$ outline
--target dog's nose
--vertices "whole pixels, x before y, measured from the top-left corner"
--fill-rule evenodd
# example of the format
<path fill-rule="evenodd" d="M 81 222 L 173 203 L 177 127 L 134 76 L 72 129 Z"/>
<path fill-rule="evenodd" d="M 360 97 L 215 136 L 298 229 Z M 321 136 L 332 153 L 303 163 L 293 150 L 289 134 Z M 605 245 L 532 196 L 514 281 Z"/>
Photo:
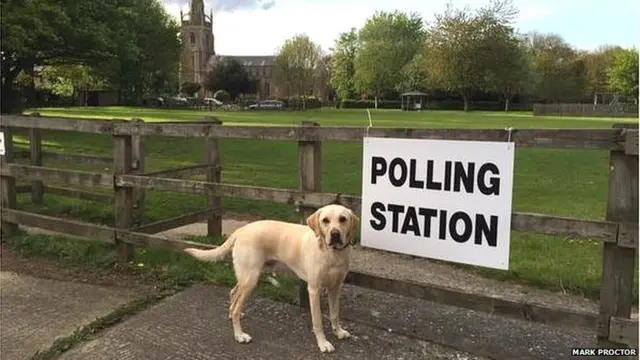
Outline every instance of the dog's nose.
<path fill-rule="evenodd" d="M 330 233 L 330 240 L 332 243 L 335 242 L 340 242 L 341 238 L 340 233 L 338 230 L 332 230 Z"/>

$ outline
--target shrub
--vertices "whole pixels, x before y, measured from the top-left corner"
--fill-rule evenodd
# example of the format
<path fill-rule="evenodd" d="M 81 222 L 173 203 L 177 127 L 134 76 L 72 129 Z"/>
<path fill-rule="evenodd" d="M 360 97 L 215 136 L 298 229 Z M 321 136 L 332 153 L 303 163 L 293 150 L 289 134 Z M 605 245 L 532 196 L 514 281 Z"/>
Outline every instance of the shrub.
<path fill-rule="evenodd" d="M 229 102 L 231 98 L 229 93 L 227 91 L 220 89 L 222 90 L 218 90 L 214 93 L 213 98 L 220 101 L 224 103 Z"/>
<path fill-rule="evenodd" d="M 363 109 L 368 108 L 372 109 L 375 108 L 375 100 L 342 100 L 340 104 L 340 108 L 347 109 Z M 378 100 L 378 109 L 400 109 L 401 104 L 400 100 Z"/>
<path fill-rule="evenodd" d="M 306 97 L 294 97 L 279 99 L 284 102 L 286 108 L 292 110 L 313 109 L 322 107 L 322 102 L 317 98 L 313 96 L 308 96 Z"/>

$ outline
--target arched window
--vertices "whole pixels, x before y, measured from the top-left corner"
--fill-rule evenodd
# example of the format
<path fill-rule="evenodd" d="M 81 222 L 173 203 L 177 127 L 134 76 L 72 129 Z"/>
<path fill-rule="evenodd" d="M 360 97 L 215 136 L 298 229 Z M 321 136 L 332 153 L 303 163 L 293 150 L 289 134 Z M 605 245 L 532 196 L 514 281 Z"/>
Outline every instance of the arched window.
<path fill-rule="evenodd" d="M 196 40 L 196 38 L 195 33 L 191 32 L 193 33 L 190 33 L 190 40 L 191 44 L 195 44 Z"/>

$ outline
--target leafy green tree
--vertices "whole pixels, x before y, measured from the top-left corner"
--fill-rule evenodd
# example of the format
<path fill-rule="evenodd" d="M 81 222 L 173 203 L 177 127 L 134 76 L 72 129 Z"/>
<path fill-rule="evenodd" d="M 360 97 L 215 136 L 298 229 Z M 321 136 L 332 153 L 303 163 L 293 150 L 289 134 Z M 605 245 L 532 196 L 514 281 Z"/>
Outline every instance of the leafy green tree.
<path fill-rule="evenodd" d="M 496 0 L 472 13 L 468 7 L 456 9 L 450 3 L 442 14 L 436 14 L 434 22 L 427 32 L 426 57 L 427 78 L 430 85 L 444 90 L 456 92 L 462 97 L 465 111 L 469 110 L 469 103 L 473 92 L 497 88 L 505 92 L 505 96 L 510 99 L 512 96 L 514 85 L 520 82 L 517 75 L 520 65 L 519 59 L 509 59 L 518 52 L 510 25 L 518 11 L 509 0 Z"/>
<path fill-rule="evenodd" d="M 313 42 L 307 35 L 296 35 L 293 38 L 286 40 L 279 50 L 276 56 L 273 69 L 273 74 L 275 82 L 281 93 L 287 96 L 302 96 L 304 108 L 304 96 L 311 95 L 314 90 L 314 85 L 316 84 L 317 68 L 321 66 L 321 62 L 323 58 L 323 53 L 321 47 Z"/>
<path fill-rule="evenodd" d="M 427 69 L 426 68 L 425 52 L 422 48 L 419 53 L 417 53 L 411 61 L 405 65 L 401 71 L 401 80 L 395 85 L 395 90 L 399 93 L 418 90 L 425 90 L 428 79 Z"/>
<path fill-rule="evenodd" d="M 368 19 L 359 33 L 359 46 L 354 63 L 355 67 L 355 87 L 361 93 L 365 92 L 374 96 L 377 104 L 377 99 L 385 94 L 394 91 L 397 85 L 403 78 L 403 69 L 415 56 L 424 40 L 424 30 L 422 18 L 416 13 L 408 14 L 397 11 L 392 13 L 386 12 L 376 12 L 372 17 Z"/>
<path fill-rule="evenodd" d="M 618 46 L 602 46 L 594 51 L 585 52 L 580 55 L 583 59 L 586 67 L 585 90 L 585 94 L 593 95 L 594 99 L 594 103 L 598 103 L 598 94 L 607 93 L 611 91 L 609 87 L 607 72 L 612 63 L 614 53 L 621 48 Z"/>
<path fill-rule="evenodd" d="M 166 12 L 160 0 L 99 0 L 95 1 L 77 0 L 54 1 L 36 0 L 5 0 L 0 3 L 3 16 L 1 26 L 2 36 L 0 50 L 2 58 L 2 112 L 17 111 L 16 79 L 21 72 L 32 73 L 34 68 L 51 65 L 86 65 L 93 69 L 97 77 L 106 79 L 111 87 L 120 91 L 122 99 L 134 103 L 140 101 L 143 94 L 160 85 L 175 85 L 174 76 L 177 72 L 181 45 L 178 39 L 178 25 Z"/>
<path fill-rule="evenodd" d="M 35 66 L 90 63 L 112 56 L 113 41 L 111 34 L 110 18 L 105 16 L 106 9 L 115 8 L 116 0 L 88 1 L 77 0 L 59 1 L 35 0 L 24 1 L 20 0 L 3 0 L 0 4 L 2 14 L 0 47 L 2 86 L 2 112 L 13 112 L 19 109 L 19 95 L 16 88 L 16 79 L 21 72 L 31 73 Z"/>
<path fill-rule="evenodd" d="M 536 81 L 535 67 L 530 49 L 522 38 L 516 36 L 511 28 L 501 26 L 497 26 L 492 36 L 493 40 L 487 42 L 488 46 L 484 51 L 489 54 L 493 53 L 495 57 L 493 62 L 488 62 L 489 77 L 488 88 L 495 90 L 500 92 L 505 103 L 505 111 L 509 111 L 510 102 L 517 93 L 521 95 L 533 92 Z"/>
<path fill-rule="evenodd" d="M 528 36 L 528 43 L 533 54 L 538 81 L 535 92 L 537 98 L 544 101 L 559 102 L 565 102 L 580 101 L 585 95 L 585 91 L 586 67 L 584 61 L 574 49 L 559 35 L 533 33 Z"/>
<path fill-rule="evenodd" d="M 248 94 L 252 92 L 254 87 L 248 73 L 239 61 L 232 58 L 218 58 L 213 66 L 206 75 L 203 85 L 207 90 L 212 91 L 225 90 L 233 101 L 241 94 Z"/>
<path fill-rule="evenodd" d="M 632 49 L 621 49 L 614 52 L 613 60 L 609 69 L 607 72 L 609 85 L 613 91 L 615 91 L 625 96 L 633 98 L 637 104 L 638 100 L 639 92 L 639 57 L 638 50 L 634 48 Z"/>
<path fill-rule="evenodd" d="M 358 49 L 358 34 L 356 29 L 352 28 L 349 32 L 342 33 L 336 41 L 332 53 L 331 73 L 330 82 L 332 87 L 334 88 L 339 99 L 343 100 L 355 98 L 357 94 L 355 83 L 355 60 Z"/>
<path fill-rule="evenodd" d="M 114 43 L 113 56 L 96 65 L 95 69 L 100 71 L 102 76 L 108 79 L 112 87 L 119 91 L 121 103 L 130 104 L 139 104 L 142 100 L 143 96 L 153 92 L 157 93 L 168 92 L 176 88 L 181 48 L 181 44 L 178 36 L 179 30 L 178 24 L 166 11 L 163 4 L 158 0 L 119 0 L 120 5 L 110 9 L 104 16 L 111 19 L 113 32 L 112 37 Z"/>

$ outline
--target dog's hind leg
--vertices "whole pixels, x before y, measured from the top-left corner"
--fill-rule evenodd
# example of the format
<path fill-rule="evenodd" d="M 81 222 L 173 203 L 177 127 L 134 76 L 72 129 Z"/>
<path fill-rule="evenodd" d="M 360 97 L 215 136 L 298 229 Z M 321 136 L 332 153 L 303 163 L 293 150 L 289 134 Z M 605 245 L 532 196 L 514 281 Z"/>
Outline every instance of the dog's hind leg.
<path fill-rule="evenodd" d="M 243 312 L 244 305 L 250 295 L 257 284 L 260 276 L 260 268 L 252 269 L 246 273 L 241 274 L 237 274 L 238 279 L 238 283 L 232 297 L 230 309 L 230 315 L 232 322 L 235 340 L 241 343 L 247 343 L 251 341 L 251 336 L 243 331 L 241 324 L 242 310 Z"/>

